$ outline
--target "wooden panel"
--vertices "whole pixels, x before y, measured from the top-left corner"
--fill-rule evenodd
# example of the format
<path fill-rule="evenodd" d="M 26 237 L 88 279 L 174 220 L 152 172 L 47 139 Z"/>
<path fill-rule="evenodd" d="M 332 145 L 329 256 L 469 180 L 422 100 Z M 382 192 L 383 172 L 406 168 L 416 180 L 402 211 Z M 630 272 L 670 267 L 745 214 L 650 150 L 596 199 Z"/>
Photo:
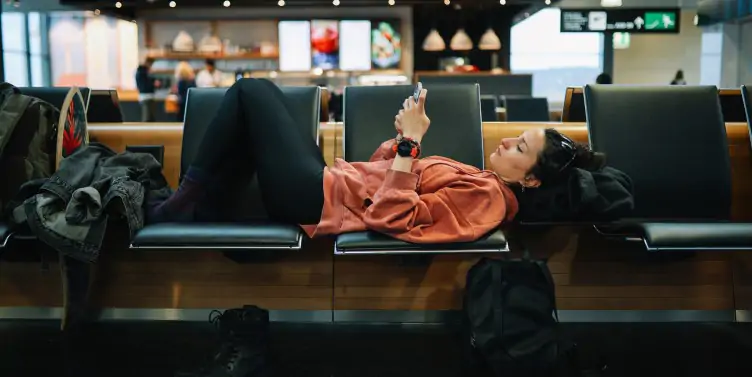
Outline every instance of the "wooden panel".
<path fill-rule="evenodd" d="M 94 141 L 104 144 L 116 151 L 121 152 L 125 150 L 127 145 L 164 145 L 165 149 L 163 173 L 169 183 L 173 188 L 177 187 L 180 170 L 180 157 L 182 149 L 182 142 L 183 124 L 177 123 L 93 123 L 89 125 L 90 138 Z"/>
<path fill-rule="evenodd" d="M 254 303 L 273 309 L 364 309 L 435 310 L 460 308 L 465 273 L 479 256 L 439 255 L 426 265 L 405 264 L 396 256 L 345 256 L 333 258 L 331 239 L 309 241 L 301 252 L 283 254 L 278 259 L 266 259 L 250 264 L 237 264 L 214 252 L 161 252 L 124 250 L 124 240 L 107 247 L 100 263 L 95 301 L 109 307 L 181 308 L 225 307 Z M 557 285 L 558 302 L 561 309 L 732 309 L 752 309 L 752 254 L 736 253 L 654 254 L 644 252 L 642 245 L 608 241 L 590 232 L 561 229 L 514 235 L 525 242 L 537 257 L 547 257 Z M 59 274 L 54 262 L 44 271 L 37 262 L 2 262 L 0 266 L 0 306 L 56 306 L 61 304 Z M 165 172 L 172 185 L 177 181 L 182 130 L 179 124 L 144 125 L 140 124 L 107 125 L 93 124 L 89 127 L 93 137 L 117 150 L 123 150 L 126 145 L 161 144 L 166 146 Z M 752 220 L 752 163 L 746 124 L 727 124 L 733 174 L 735 219 Z M 501 138 L 514 136 L 531 127 L 554 127 L 580 142 L 588 141 L 584 123 L 484 123 L 485 149 L 493 150 Z M 327 163 L 342 155 L 342 123 L 322 123 L 319 142 Z M 25 243 L 20 253 L 34 253 L 40 246 Z"/>
<path fill-rule="evenodd" d="M 280 252 L 276 258 L 257 258 L 256 262 L 240 264 L 226 258 L 219 251 L 172 251 L 166 252 L 125 250 L 125 243 L 105 248 L 98 264 L 97 277 L 93 292 L 93 302 L 104 307 L 145 308 L 222 308 L 253 304 L 271 309 L 286 310 L 331 310 L 332 253 L 333 245 L 330 239 L 309 241 L 304 251 L 294 252 Z M 0 306 L 27 306 L 42 307 L 62 305 L 60 274 L 57 263 L 51 262 L 48 269 L 42 269 L 38 262 L 2 262 L 0 266 Z M 34 251 L 36 243 L 20 245 L 25 253 Z"/>

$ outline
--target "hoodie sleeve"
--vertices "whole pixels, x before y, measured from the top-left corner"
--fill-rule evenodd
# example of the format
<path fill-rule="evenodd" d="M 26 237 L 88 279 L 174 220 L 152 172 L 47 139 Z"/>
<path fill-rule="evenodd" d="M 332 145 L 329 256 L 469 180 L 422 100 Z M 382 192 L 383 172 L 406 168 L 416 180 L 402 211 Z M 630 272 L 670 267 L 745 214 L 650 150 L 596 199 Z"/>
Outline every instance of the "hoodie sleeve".
<path fill-rule="evenodd" d="M 392 148 L 395 142 L 393 138 L 382 143 L 376 150 L 371 157 L 369 161 L 370 162 L 385 160 L 389 160 L 395 158 L 396 152 Z"/>
<path fill-rule="evenodd" d="M 474 177 L 459 176 L 448 185 L 432 193 L 417 194 L 416 189 L 419 179 L 418 174 L 389 170 L 381 187 L 374 196 L 373 202 L 365 212 L 364 221 L 369 229 L 388 234 L 405 241 L 419 243 L 467 242 L 474 241 L 500 225 L 507 216 L 507 207 L 503 194 L 496 184 L 486 179 Z"/>

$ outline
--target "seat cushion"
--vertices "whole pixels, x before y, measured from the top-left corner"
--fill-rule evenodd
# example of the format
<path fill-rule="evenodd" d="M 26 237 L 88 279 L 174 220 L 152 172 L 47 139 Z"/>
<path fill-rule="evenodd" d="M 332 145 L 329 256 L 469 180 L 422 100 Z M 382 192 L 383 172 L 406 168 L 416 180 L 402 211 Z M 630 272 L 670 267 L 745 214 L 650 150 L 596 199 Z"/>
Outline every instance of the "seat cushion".
<path fill-rule="evenodd" d="M 642 229 L 645 242 L 648 249 L 656 251 L 665 250 L 687 250 L 738 249 L 752 248 L 752 223 L 735 223 L 713 222 L 705 223 L 647 222 L 634 225 Z"/>
<path fill-rule="evenodd" d="M 291 225 L 269 223 L 257 224 L 232 224 L 214 223 L 210 224 L 192 223 L 165 223 L 147 226 L 138 232 L 131 243 L 131 248 L 206 248 L 269 249 L 284 249 L 299 248 L 302 237 L 301 231 L 299 227 Z"/>
<path fill-rule="evenodd" d="M 335 248 L 335 254 L 383 254 L 418 253 L 468 253 L 475 252 L 480 253 L 509 251 L 504 233 L 500 230 L 496 230 L 474 242 L 443 244 L 418 244 L 405 242 L 376 232 L 360 232 L 346 233 L 337 237 Z"/>
<path fill-rule="evenodd" d="M 0 223 L 0 247 L 4 247 L 6 244 L 10 234 L 10 230 L 8 226 L 4 223 Z"/>

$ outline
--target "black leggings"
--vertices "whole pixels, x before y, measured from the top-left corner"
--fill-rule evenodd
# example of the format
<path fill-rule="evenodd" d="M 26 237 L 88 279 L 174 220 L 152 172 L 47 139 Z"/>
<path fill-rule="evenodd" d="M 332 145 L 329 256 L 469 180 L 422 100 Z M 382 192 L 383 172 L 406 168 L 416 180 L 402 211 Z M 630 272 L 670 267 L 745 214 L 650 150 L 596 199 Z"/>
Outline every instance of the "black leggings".
<path fill-rule="evenodd" d="M 232 158 L 231 150 L 239 148 L 249 151 L 250 161 L 238 165 L 250 173 L 257 173 L 265 207 L 271 217 L 278 220 L 296 224 L 315 224 L 319 222 L 324 201 L 323 186 L 323 170 L 326 165 L 323 156 L 312 135 L 296 124 L 286 97 L 274 83 L 261 79 L 242 79 L 229 88 L 215 117 L 205 134 L 195 160 L 192 165 L 210 174 L 217 171 Z M 232 185 L 234 182 L 220 182 L 221 185 Z"/>

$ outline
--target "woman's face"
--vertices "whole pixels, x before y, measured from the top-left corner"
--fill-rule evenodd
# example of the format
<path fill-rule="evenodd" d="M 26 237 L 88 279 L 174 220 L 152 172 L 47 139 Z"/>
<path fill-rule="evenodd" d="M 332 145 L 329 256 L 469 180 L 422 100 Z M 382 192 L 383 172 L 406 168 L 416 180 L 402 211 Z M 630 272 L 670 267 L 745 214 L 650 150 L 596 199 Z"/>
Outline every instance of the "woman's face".
<path fill-rule="evenodd" d="M 503 181 L 510 183 L 518 183 L 526 187 L 536 187 L 540 185 L 540 181 L 536 178 L 527 174 L 536 163 L 539 155 L 542 151 L 545 145 L 545 130 L 541 129 L 530 130 L 526 131 L 516 138 L 508 138 L 502 139 L 500 144 L 496 150 L 490 155 L 491 168 Z"/>

